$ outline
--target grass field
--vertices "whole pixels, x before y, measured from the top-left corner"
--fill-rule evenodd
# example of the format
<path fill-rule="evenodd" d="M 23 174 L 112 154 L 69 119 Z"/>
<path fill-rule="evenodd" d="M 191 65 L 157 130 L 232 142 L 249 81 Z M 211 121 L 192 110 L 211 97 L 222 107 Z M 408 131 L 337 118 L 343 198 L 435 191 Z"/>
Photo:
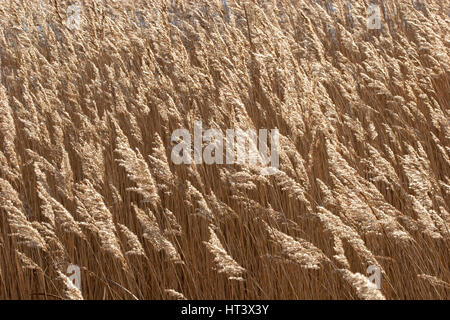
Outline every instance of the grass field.
<path fill-rule="evenodd" d="M 372 1 L 380 10 L 380 29 L 367 28 L 369 1 L 342 0 L 188 1 L 120 1 L 0 0 L 0 299 L 450 299 L 450 3 L 446 0 L 418 0 Z M 176 164 L 171 160 L 173 131 L 184 127 L 193 133 L 196 119 L 209 129 L 279 129 L 279 169 L 272 175 L 260 175 L 260 164 Z M 73 283 L 69 265 L 75 266 L 80 283 Z M 82 9 L 75 21 L 71 4 Z M 377 274 L 380 288 L 371 282 Z"/>

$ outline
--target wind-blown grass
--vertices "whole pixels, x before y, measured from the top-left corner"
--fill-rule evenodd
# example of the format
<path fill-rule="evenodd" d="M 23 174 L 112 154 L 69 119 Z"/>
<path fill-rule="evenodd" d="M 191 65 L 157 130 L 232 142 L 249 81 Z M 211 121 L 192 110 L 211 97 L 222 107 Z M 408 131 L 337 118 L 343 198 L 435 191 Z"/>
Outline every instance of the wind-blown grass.
<path fill-rule="evenodd" d="M 366 1 L 341 0 L 191 1 L 83 1 L 81 30 L 71 30 L 66 27 L 68 1 L 14 0 L 0 3 L 0 299 L 426 299 L 449 299 L 450 295 L 450 129 L 449 120 L 450 82 L 450 21 L 447 1 L 377 1 L 382 10 L 381 30 L 367 29 Z M 273 176 L 262 176 L 256 165 L 176 165 L 171 162 L 171 132 L 182 127 L 194 131 L 194 120 L 202 120 L 204 128 L 235 129 L 280 129 L 280 168 Z M 81 291 L 67 280 L 67 265 L 81 267 Z M 378 266 L 382 276 L 380 291 L 368 281 L 367 267 Z"/>

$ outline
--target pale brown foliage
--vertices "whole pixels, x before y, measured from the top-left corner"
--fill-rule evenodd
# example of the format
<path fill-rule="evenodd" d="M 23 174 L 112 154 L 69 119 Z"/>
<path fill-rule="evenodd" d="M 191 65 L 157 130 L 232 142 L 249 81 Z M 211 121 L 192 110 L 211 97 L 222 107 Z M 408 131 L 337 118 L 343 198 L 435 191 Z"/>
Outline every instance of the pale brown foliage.
<path fill-rule="evenodd" d="M 11 0 L 0 9 L 0 299 L 186 299 L 446 299 L 450 298 L 450 127 L 449 123 L 450 77 L 448 1 L 374 1 L 382 7 L 381 30 L 367 29 L 366 1 L 340 0 L 307 0 L 227 1 L 227 10 L 221 1 L 156 0 L 152 1 L 84 1 L 80 30 L 71 30 L 65 23 L 69 0 Z M 262 164 L 258 163 L 176 165 L 170 158 L 177 141 L 170 141 L 174 130 L 184 128 L 193 133 L 195 120 L 201 120 L 205 129 L 280 129 L 279 167 L 269 176 L 261 175 Z M 67 264 L 77 264 L 83 272 L 81 291 L 67 281 Z M 376 265 L 382 273 L 381 290 L 369 283 L 367 268 Z M 260 158 L 251 141 L 251 158 Z"/>

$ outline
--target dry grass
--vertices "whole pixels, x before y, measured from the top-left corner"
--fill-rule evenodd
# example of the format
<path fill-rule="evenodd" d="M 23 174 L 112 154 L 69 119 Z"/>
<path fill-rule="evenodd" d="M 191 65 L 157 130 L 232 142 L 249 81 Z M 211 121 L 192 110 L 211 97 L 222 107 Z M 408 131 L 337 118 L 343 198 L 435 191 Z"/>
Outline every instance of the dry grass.
<path fill-rule="evenodd" d="M 63 24 L 70 1 L 28 0 L 2 0 L 0 9 L 0 299 L 441 299 L 450 299 L 450 131 L 449 118 L 450 84 L 450 22 L 448 1 L 420 0 L 377 1 L 382 7 L 382 30 L 366 29 L 366 1 L 287 0 L 241 1 L 200 1 L 85 1 L 81 29 L 72 31 Z M 175 165 L 170 161 L 172 131 L 183 127 L 193 131 L 194 120 L 202 120 L 205 128 L 280 129 L 280 171 L 272 176 L 261 176 L 257 165 Z M 70 263 L 82 268 L 82 291 L 69 282 L 65 271 Z M 366 268 L 378 265 L 383 274 L 381 291 L 368 282 Z"/>

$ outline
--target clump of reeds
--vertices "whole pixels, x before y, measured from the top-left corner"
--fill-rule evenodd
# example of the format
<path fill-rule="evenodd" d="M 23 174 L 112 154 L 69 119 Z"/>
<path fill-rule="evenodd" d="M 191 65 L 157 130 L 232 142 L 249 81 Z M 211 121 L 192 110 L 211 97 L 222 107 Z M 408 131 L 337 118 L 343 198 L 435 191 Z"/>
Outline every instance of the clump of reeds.
<path fill-rule="evenodd" d="M 80 29 L 68 27 L 70 0 L 9 1 L 0 11 L 0 299 L 288 299 L 448 299 L 450 295 L 450 242 L 450 142 L 449 105 L 450 97 L 449 20 L 445 1 L 378 1 L 381 11 L 381 29 L 368 29 L 365 2 L 341 0 L 199 1 L 82 1 Z M 279 168 L 264 176 L 261 163 L 209 164 L 204 162 L 176 165 L 171 156 L 177 141 L 172 141 L 172 132 L 183 128 L 194 134 L 194 121 L 201 121 L 205 130 L 215 128 L 225 134 L 227 129 L 279 129 Z M 70 264 L 80 266 L 82 281 L 81 291 L 71 282 L 66 268 Z M 231 153 L 250 151 L 250 159 L 262 160 L 254 140 L 243 147 L 234 145 Z M 368 268 L 376 267 L 382 276 L 380 290 L 369 282 Z M 195 159 L 192 148 L 186 159 Z"/>

